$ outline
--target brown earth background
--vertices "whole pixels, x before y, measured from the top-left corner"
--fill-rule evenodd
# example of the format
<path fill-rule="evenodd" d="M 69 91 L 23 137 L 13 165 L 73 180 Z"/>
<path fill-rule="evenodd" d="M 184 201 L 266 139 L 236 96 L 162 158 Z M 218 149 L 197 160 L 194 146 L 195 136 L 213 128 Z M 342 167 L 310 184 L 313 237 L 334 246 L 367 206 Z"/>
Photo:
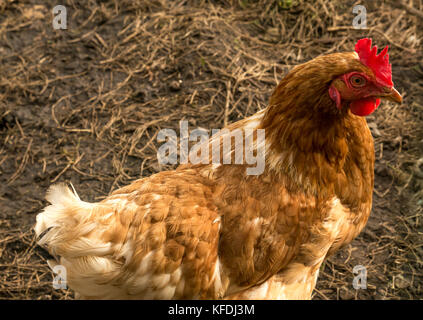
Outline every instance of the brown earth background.
<path fill-rule="evenodd" d="M 201 127 L 210 130 L 246 117 L 265 107 L 275 85 L 294 66 L 322 54 L 352 50 L 357 39 L 370 36 L 380 48 L 389 44 L 394 84 L 404 97 L 402 106 L 384 103 L 367 119 L 375 139 L 376 173 L 373 211 L 366 228 L 350 245 L 340 251 L 323 265 L 313 299 L 423 299 L 423 63 L 422 56 L 423 0 L 393 1 L 294 1 L 223 1 L 111 1 L 62 1 L 67 9 L 67 30 L 55 30 L 52 26 L 54 1 L 0 0 L 0 299 L 74 299 L 72 290 L 55 290 L 52 286 L 53 273 L 47 268 L 45 251 L 36 246 L 32 228 L 36 215 L 46 204 L 44 198 L 47 187 L 56 182 L 72 182 L 82 199 L 88 201 L 99 201 L 114 190 L 136 179 L 169 168 L 159 166 L 156 155 L 158 146 L 157 133 L 162 128 L 179 128 L 179 120 L 189 120 L 190 129 Z M 353 29 L 353 8 L 358 3 L 367 8 L 367 29 Z M 355 290 L 352 286 L 356 264 L 367 267 L 368 289 Z"/>

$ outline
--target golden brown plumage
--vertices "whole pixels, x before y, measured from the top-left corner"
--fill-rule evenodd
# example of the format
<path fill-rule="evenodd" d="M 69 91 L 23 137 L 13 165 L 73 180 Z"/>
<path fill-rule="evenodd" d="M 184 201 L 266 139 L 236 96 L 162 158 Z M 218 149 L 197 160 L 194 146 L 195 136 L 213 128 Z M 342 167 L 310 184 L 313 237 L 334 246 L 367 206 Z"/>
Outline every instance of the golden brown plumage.
<path fill-rule="evenodd" d="M 38 236 L 49 228 L 38 243 L 47 247 L 66 268 L 68 285 L 84 298 L 155 299 L 310 299 L 318 275 L 319 267 L 327 256 L 352 240 L 366 224 L 372 204 L 374 154 L 372 137 L 364 118 L 352 113 L 348 104 L 356 98 L 347 97 L 348 88 L 342 86 L 336 77 L 353 72 L 362 72 L 370 81 L 375 79 L 374 70 L 362 63 L 356 53 L 338 53 L 317 58 L 293 69 L 280 83 L 274 92 L 266 109 L 248 118 L 228 126 L 229 130 L 252 128 L 265 130 L 266 159 L 264 171 L 261 175 L 246 175 L 246 168 L 251 165 L 220 164 L 183 164 L 175 170 L 157 173 L 118 190 L 101 202 L 92 204 L 84 202 L 63 185 L 52 186 L 47 197 L 51 205 L 38 215 L 35 230 Z M 399 100 L 398 95 L 391 89 L 389 98 Z M 221 136 L 214 136 L 206 143 L 210 144 Z M 341 104 L 336 101 L 337 95 L 342 97 Z"/>

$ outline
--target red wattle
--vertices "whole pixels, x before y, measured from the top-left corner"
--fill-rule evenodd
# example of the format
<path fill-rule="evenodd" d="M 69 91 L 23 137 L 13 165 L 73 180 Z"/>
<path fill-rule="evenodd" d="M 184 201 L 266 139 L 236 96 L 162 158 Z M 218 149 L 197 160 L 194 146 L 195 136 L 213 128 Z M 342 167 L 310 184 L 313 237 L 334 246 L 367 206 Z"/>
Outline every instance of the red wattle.
<path fill-rule="evenodd" d="M 380 103 L 380 99 L 369 98 L 367 99 L 355 100 L 351 102 L 350 107 L 351 112 L 356 115 L 359 116 L 366 116 L 371 114 L 378 107 Z"/>

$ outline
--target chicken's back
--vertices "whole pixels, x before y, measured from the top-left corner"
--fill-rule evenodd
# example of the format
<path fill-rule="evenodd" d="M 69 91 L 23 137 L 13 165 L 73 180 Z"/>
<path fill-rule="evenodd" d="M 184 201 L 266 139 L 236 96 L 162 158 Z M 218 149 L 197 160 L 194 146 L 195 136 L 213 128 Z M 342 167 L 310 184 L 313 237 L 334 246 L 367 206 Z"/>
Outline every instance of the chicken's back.
<path fill-rule="evenodd" d="M 198 176 L 193 170 L 179 170 L 159 173 L 150 177 L 136 181 L 130 185 L 118 190 L 100 203 L 88 203 L 82 201 L 64 185 L 52 186 L 48 193 L 47 198 L 51 205 L 38 215 L 35 230 L 37 235 L 42 236 L 39 244 L 47 247 L 52 254 L 58 257 L 58 263 L 66 268 L 68 285 L 84 298 L 100 299 L 152 299 L 217 298 L 223 294 L 225 286 L 222 282 L 220 265 L 217 257 L 220 220 L 211 201 L 210 181 Z"/>

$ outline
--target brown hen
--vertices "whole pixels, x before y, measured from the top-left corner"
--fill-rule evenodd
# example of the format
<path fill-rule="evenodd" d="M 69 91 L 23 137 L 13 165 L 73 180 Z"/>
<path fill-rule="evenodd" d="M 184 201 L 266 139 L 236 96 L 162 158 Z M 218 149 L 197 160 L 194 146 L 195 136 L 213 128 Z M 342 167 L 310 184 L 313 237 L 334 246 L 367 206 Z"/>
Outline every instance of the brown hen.
<path fill-rule="evenodd" d="M 293 69 L 279 84 L 270 99 L 268 107 L 252 116 L 228 126 L 228 130 L 213 136 L 206 144 L 206 149 L 215 144 L 222 146 L 222 140 L 237 129 L 249 136 L 258 152 L 265 152 L 265 167 L 260 174 L 248 175 L 245 154 L 240 164 L 234 164 L 236 142 L 219 156 L 219 161 L 229 154 L 232 162 L 228 164 L 215 163 L 212 153 L 207 164 L 185 164 L 172 171 L 160 172 L 116 191 L 99 203 L 86 203 L 64 185 L 53 185 L 46 196 L 51 205 L 37 216 L 36 233 L 40 237 L 39 244 L 46 247 L 58 260 L 52 264 L 62 264 L 67 270 L 67 284 L 83 298 L 114 299 L 310 299 L 317 280 L 320 267 L 325 258 L 356 237 L 366 224 L 371 210 L 374 175 L 374 150 L 372 137 L 364 117 L 377 108 L 382 97 L 401 103 L 401 97 L 392 85 L 391 70 L 386 49 L 378 56 L 369 39 L 358 40 L 355 52 L 337 53 L 318 57 Z M 256 129 L 265 129 L 264 145 L 260 150 Z"/>

